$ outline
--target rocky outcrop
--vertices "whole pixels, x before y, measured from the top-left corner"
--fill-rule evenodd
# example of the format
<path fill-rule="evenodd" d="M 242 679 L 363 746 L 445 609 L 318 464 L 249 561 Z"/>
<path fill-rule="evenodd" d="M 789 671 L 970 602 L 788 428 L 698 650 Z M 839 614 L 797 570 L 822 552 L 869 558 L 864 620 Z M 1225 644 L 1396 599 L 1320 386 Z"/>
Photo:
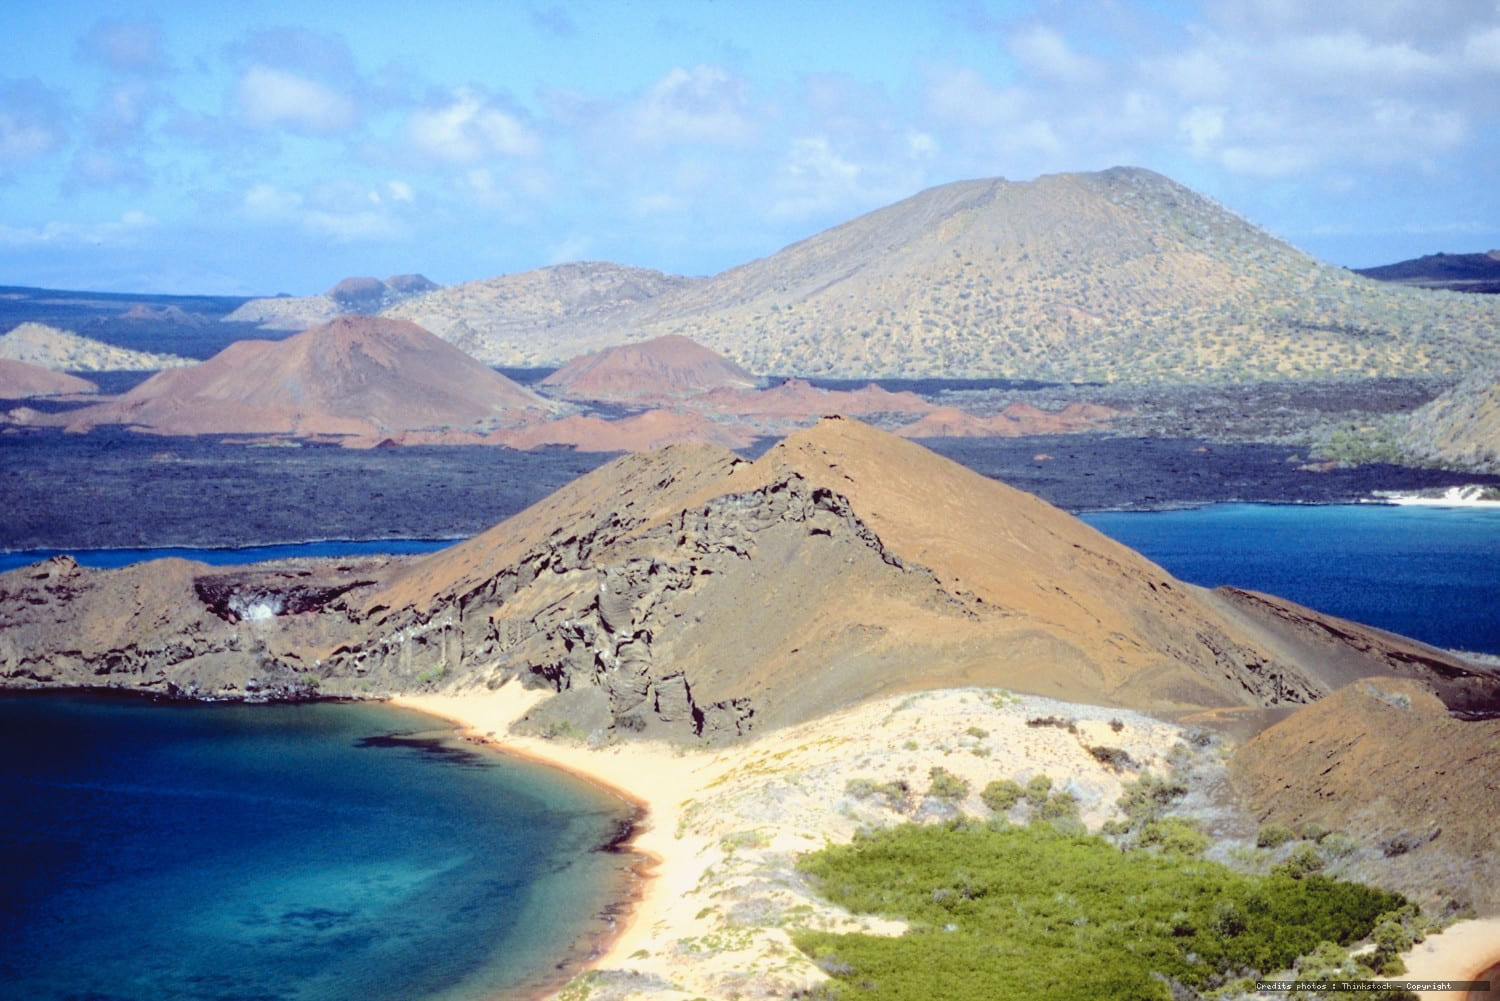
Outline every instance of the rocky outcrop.
<path fill-rule="evenodd" d="M 1351 671 L 1389 670 L 1441 680 L 1470 706 L 1500 705 L 1496 681 L 1442 653 L 1254 596 L 1216 594 L 1173 580 L 1164 570 L 1036 498 L 986 479 L 898 437 L 833 418 L 786 439 L 752 462 L 712 446 L 688 445 L 621 457 L 475 538 L 423 558 L 213 571 L 177 560 L 119 571 L 82 571 L 62 563 L 0 576 L 0 671 L 10 684 L 101 684 L 246 697 L 272 689 L 362 696 L 456 686 L 523 684 L 550 693 L 525 722 L 536 729 L 718 741 L 814 718 L 875 696 L 916 689 L 987 685 L 1095 704 L 1161 711 L 1302 704 L 1325 696 Z"/>
<path fill-rule="evenodd" d="M 335 599 L 369 584 L 367 574 L 384 568 L 384 560 L 335 564 L 331 561 L 294 561 L 275 570 L 217 571 L 183 560 L 163 560 L 117 570 L 87 570 L 65 555 L 0 576 L 0 620 L 0 679 L 6 687 L 69 687 L 118 688 L 167 696 L 258 701 L 310 698 L 330 694 L 320 689 L 320 653 L 353 635 L 354 621 Z M 333 694 L 352 694 L 353 686 L 345 685 Z"/>

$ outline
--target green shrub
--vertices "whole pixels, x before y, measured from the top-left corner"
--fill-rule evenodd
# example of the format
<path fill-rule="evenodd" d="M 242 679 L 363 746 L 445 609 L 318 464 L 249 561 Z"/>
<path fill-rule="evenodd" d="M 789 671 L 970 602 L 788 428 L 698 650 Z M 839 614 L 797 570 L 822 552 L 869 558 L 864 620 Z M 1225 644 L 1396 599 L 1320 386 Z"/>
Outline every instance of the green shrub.
<path fill-rule="evenodd" d="M 955 803 L 962 800 L 968 795 L 970 786 L 967 781 L 941 767 L 933 767 L 929 773 L 929 783 L 928 795 L 945 802 Z"/>
<path fill-rule="evenodd" d="M 1179 818 L 1165 818 L 1149 822 L 1143 826 L 1137 843 L 1140 847 L 1157 849 L 1164 853 L 1174 854 L 1186 857 L 1201 857 L 1210 845 L 1210 839 L 1191 821 Z"/>
<path fill-rule="evenodd" d="M 799 864 L 825 895 L 851 911 L 900 917 L 911 926 L 902 937 L 803 931 L 793 937 L 799 948 L 829 969 L 844 999 L 975 1001 L 1011 997 L 1056 1001 L 1088 997 L 1168 1000 L 1171 980 L 1198 994 L 1236 978 L 1285 970 L 1325 941 L 1345 947 L 1368 936 L 1380 918 L 1405 902 L 1394 894 L 1310 874 L 1302 879 L 1247 875 L 1204 860 L 1148 851 L 1121 852 L 1099 836 L 1061 834 L 1046 824 L 998 828 L 957 822 L 939 826 L 902 825 L 803 857 Z"/>
<path fill-rule="evenodd" d="M 1028 803 L 1034 807 L 1038 807 L 1048 799 L 1053 782 L 1052 778 L 1045 774 L 1038 774 L 1028 781 L 1024 791 L 1024 795 Z"/>
<path fill-rule="evenodd" d="M 1271 823 L 1263 826 L 1257 834 L 1256 843 L 1257 847 L 1273 849 L 1297 838 L 1290 828 L 1280 824 Z"/>
<path fill-rule="evenodd" d="M 1126 816 L 1125 830 L 1129 830 L 1155 819 L 1159 819 L 1168 807 L 1187 793 L 1188 786 L 1176 777 L 1161 777 L 1146 771 L 1136 781 L 1124 783 L 1123 792 L 1116 804 Z"/>
<path fill-rule="evenodd" d="M 1313 873 L 1321 871 L 1325 867 L 1325 862 L 1313 844 L 1303 842 L 1297 846 L 1283 863 L 1274 867 L 1273 872 L 1284 874 L 1296 880 Z"/>
<path fill-rule="evenodd" d="M 1071 792 L 1061 791 L 1050 796 L 1041 803 L 1036 805 L 1034 813 L 1036 818 L 1045 821 L 1071 817 L 1076 818 L 1079 814 L 1079 805 L 1077 799 Z"/>
<path fill-rule="evenodd" d="M 998 779 L 987 784 L 980 794 L 981 799 L 988 808 L 997 813 L 1007 812 L 1019 802 L 1024 794 L 1022 787 L 1012 779 Z"/>
<path fill-rule="evenodd" d="M 911 807 L 911 790 L 906 780 L 897 780 L 881 783 L 869 778 L 857 777 L 846 781 L 845 794 L 858 799 L 879 798 L 890 808 L 899 812 L 904 812 Z"/>
<path fill-rule="evenodd" d="M 1323 835 L 1319 842 L 1319 847 L 1329 859 L 1343 858 L 1353 853 L 1357 849 L 1357 844 L 1351 836 L 1341 831 L 1332 831 Z"/>

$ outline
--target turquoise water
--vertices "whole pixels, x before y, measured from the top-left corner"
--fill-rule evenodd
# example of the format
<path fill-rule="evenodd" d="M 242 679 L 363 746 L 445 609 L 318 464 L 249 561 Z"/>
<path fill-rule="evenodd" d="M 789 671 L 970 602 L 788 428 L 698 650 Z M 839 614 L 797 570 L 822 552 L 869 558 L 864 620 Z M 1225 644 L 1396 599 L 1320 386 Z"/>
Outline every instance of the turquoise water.
<path fill-rule="evenodd" d="M 1226 504 L 1182 511 L 1093 513 L 1082 517 L 1094 527 L 1147 556 L 1181 579 L 1204 586 L 1233 585 L 1282 596 L 1315 609 L 1410 636 L 1444 648 L 1500 654 L 1500 510 L 1366 505 L 1317 506 Z"/>
<path fill-rule="evenodd" d="M 475 999 L 515 993 L 554 973 L 553 966 L 599 930 L 596 918 L 622 890 L 624 856 L 604 850 L 628 816 L 620 802 L 562 773 L 467 746 L 429 716 L 372 705 L 182 706 L 103 697 L 17 695 L 0 698 L 0 996 L 37 999 L 261 1001 Z"/>

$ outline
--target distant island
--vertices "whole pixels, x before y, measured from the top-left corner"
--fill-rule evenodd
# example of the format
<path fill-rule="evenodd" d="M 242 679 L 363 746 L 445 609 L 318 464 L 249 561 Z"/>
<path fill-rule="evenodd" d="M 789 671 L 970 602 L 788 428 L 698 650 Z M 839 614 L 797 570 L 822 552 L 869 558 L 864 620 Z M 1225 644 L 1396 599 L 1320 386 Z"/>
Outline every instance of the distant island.
<path fill-rule="evenodd" d="M 1382 266 L 1354 269 L 1355 273 L 1378 280 L 1426 288 L 1485 294 L 1500 294 L 1500 250 L 1492 250 L 1485 253 L 1450 254 L 1438 253 Z"/>

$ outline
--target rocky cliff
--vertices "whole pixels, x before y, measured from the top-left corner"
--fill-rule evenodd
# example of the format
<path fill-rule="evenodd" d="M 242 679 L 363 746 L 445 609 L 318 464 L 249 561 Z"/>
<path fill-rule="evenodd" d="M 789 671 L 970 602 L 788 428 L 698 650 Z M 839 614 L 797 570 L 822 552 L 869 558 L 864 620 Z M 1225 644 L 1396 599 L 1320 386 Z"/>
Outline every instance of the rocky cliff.
<path fill-rule="evenodd" d="M 102 685 L 242 696 L 267 691 L 355 695 L 517 682 L 553 692 L 528 722 L 536 728 L 718 740 L 802 720 L 881 694 L 979 683 L 1091 703 L 1160 711 L 1310 703 L 1356 674 L 1395 673 L 1439 681 L 1454 701 L 1481 708 L 1500 701 L 1500 683 L 1445 654 L 1266 598 L 1213 593 L 1178 582 L 1147 560 L 1035 498 L 986 479 L 902 439 L 841 418 L 789 437 L 753 463 L 714 446 L 686 445 L 620 458 L 468 542 L 420 559 L 224 571 L 175 562 L 117 571 L 83 571 L 62 562 L 0 576 L 0 673 L 10 685 Z"/>

